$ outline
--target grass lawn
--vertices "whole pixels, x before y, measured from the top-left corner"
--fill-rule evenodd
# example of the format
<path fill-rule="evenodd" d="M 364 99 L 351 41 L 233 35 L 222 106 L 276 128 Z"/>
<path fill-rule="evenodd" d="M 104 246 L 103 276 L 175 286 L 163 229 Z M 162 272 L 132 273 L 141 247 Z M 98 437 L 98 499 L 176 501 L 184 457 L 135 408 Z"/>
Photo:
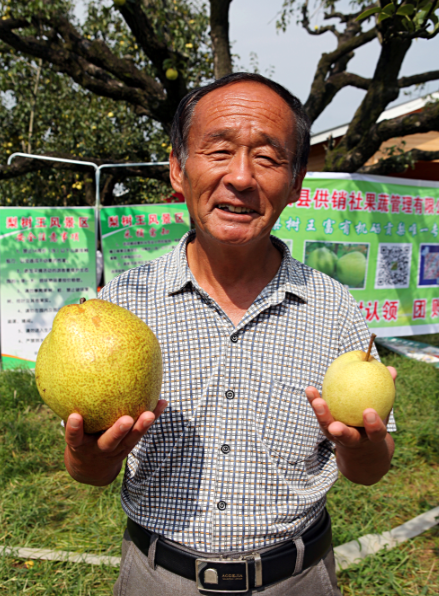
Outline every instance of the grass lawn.
<path fill-rule="evenodd" d="M 34 547 L 104 554 L 118 556 L 125 520 L 119 502 L 120 477 L 111 487 L 97 488 L 80 485 L 71 480 L 63 468 L 63 435 L 59 420 L 40 401 L 32 373 L 7 371 L 0 373 L 0 544 L 12 547 Z M 356 486 L 341 477 L 329 495 L 328 505 L 333 521 L 335 546 L 369 533 L 385 531 L 439 505 L 439 369 L 381 350 L 384 362 L 397 368 L 399 374 L 395 412 L 399 432 L 395 435 L 396 451 L 391 472 L 377 485 L 372 487 Z M 342 593 L 350 596 L 407 595 L 439 594 L 439 528 L 434 529 L 394 549 L 367 559 L 360 564 L 338 574 Z M 33 595 L 110 595 L 117 575 L 117 568 L 41 561 L 27 561 L 0 556 L 0 595 L 28 594 Z M 439 344 L 439 335 L 418 337 L 419 341 Z"/>

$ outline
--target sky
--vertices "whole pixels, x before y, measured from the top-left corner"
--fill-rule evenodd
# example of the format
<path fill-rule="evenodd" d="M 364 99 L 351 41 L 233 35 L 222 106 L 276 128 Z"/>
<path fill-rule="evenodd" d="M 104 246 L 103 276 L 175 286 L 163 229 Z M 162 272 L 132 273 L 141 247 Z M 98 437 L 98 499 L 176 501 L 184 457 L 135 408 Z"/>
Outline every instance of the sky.
<path fill-rule="evenodd" d="M 230 36 L 233 54 L 238 55 L 235 59 L 236 70 L 253 70 L 252 54 L 256 54 L 260 72 L 286 87 L 302 101 L 306 101 L 321 53 L 330 51 L 335 48 L 335 37 L 329 32 L 320 36 L 312 36 L 295 23 L 294 17 L 285 34 L 276 30 L 276 20 L 282 5 L 282 0 L 233 0 L 230 7 L 229 19 L 230 23 Z M 340 92 L 319 118 L 314 122 L 312 130 L 313 135 L 349 122 L 364 95 L 364 91 L 352 88 L 346 88 Z M 422 40 L 415 40 L 407 55 L 401 71 L 401 77 L 437 69 L 439 52 L 439 36 L 430 41 Z M 379 42 L 375 40 L 356 52 L 354 59 L 349 64 L 349 71 L 367 77 L 372 77 L 379 53 Z M 411 95 L 405 95 L 401 92 L 399 97 L 392 105 L 396 105 L 426 94 L 439 90 L 439 81 L 434 81 L 421 90 L 415 90 Z M 77 0 L 76 13 L 80 19 L 83 14 L 83 0 Z M 349 5 L 348 0 L 342 0 L 345 6 Z"/>

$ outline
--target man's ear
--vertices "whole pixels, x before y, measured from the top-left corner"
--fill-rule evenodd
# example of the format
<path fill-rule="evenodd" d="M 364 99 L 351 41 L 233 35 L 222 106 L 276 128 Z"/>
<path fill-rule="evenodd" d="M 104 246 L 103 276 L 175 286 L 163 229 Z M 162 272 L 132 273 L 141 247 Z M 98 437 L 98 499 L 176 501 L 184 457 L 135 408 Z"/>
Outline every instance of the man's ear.
<path fill-rule="evenodd" d="M 304 178 L 307 172 L 306 167 L 297 174 L 295 178 L 294 183 L 291 189 L 289 203 L 293 203 L 297 202 L 300 197 L 303 181 Z"/>
<path fill-rule="evenodd" d="M 173 150 L 172 150 L 169 157 L 170 165 L 170 181 L 173 188 L 176 192 L 183 194 L 182 178 L 184 174 L 179 162 Z"/>

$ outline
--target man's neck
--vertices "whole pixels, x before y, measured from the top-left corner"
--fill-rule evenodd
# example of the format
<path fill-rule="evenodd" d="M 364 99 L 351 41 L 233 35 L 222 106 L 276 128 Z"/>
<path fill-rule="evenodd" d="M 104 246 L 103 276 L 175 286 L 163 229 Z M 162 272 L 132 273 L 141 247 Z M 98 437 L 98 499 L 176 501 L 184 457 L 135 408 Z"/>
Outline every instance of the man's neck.
<path fill-rule="evenodd" d="M 278 249 L 273 245 L 269 237 L 261 239 L 256 243 L 246 246 L 234 246 L 219 244 L 215 245 L 195 236 L 194 240 L 187 245 L 187 257 L 189 266 L 198 283 L 219 305 L 229 317 L 235 326 L 237 325 L 261 291 L 275 276 L 281 264 L 282 256 Z"/>

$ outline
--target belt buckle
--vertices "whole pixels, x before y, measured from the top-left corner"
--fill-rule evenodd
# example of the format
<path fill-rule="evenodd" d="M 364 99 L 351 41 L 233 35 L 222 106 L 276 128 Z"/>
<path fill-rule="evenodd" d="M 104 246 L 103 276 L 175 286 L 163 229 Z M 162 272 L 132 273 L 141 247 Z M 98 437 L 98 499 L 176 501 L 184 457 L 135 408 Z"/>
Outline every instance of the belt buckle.
<path fill-rule="evenodd" d="M 197 589 L 209 592 L 242 593 L 249 591 L 249 585 L 248 564 L 247 560 L 233 559 L 196 559 L 195 563 L 196 569 L 196 573 Z"/>

